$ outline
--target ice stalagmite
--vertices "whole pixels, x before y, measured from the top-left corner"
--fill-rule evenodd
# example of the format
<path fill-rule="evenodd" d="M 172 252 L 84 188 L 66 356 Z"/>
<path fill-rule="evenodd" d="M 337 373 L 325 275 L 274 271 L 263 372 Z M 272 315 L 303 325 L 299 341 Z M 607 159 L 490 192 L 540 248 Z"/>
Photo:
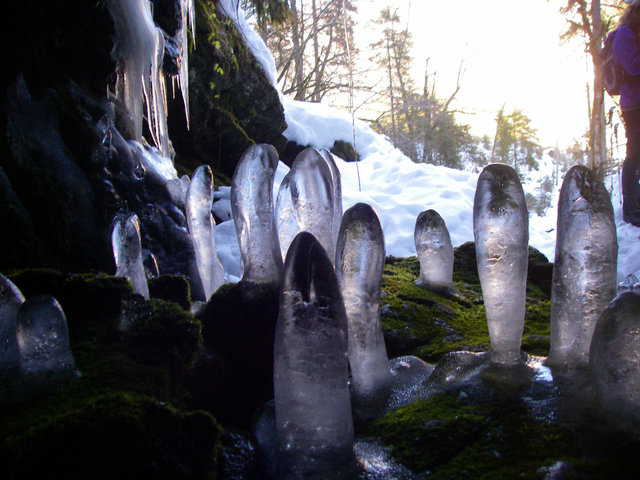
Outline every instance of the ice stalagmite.
<path fill-rule="evenodd" d="M 20 305 L 17 315 L 17 339 L 20 355 L 20 370 L 27 381 L 31 383 L 47 383 L 57 380 L 67 380 L 73 378 L 76 374 L 75 363 L 70 344 L 66 318 L 60 304 L 53 297 L 46 295 L 38 295 L 28 299 Z"/>
<path fill-rule="evenodd" d="M 458 293 L 453 283 L 453 264 L 454 260 L 453 249 L 449 233 L 445 223 L 441 216 L 434 210 L 427 210 L 420 213 L 416 220 L 414 232 L 414 241 L 420 266 L 419 278 L 414 282 L 419 285 L 451 293 Z"/>
<path fill-rule="evenodd" d="M 217 256 L 215 245 L 215 224 L 211 212 L 213 200 L 213 175 L 211 169 L 208 165 L 202 165 L 195 170 L 187 191 L 185 208 L 190 235 L 193 242 L 197 266 L 204 291 L 204 298 L 208 299 L 224 282 L 224 270 Z"/>
<path fill-rule="evenodd" d="M 379 316 L 380 291 L 385 260 L 384 237 L 378 216 L 372 207 L 363 203 L 358 203 L 344 213 L 338 239 L 336 258 L 336 271 L 343 298 L 348 320 L 348 353 L 355 404 L 354 409 L 356 418 L 363 419 L 374 415 L 384 406 L 391 387 L 392 378 Z"/>
<path fill-rule="evenodd" d="M 291 169 L 281 181 L 276 200 L 275 208 L 278 236 L 282 258 L 285 258 L 289 247 L 296 235 L 300 232 L 295 211 L 292 203 L 290 182 L 291 178 Z"/>
<path fill-rule="evenodd" d="M 306 231 L 313 234 L 326 251 L 332 262 L 335 258 L 335 241 L 333 229 L 334 205 L 334 190 L 331 169 L 325 158 L 316 149 L 308 148 L 299 153 L 291 167 L 290 189 L 293 207 L 296 215 L 299 231 Z"/>
<path fill-rule="evenodd" d="M 555 258 L 552 283 L 550 322 L 550 350 L 547 363 L 552 366 L 575 367 L 587 367 L 589 360 L 589 349 L 594 328 L 600 315 L 616 294 L 616 277 L 618 245 L 613 211 L 608 193 L 602 181 L 597 179 L 593 171 L 584 166 L 575 165 L 566 173 L 559 196 Z"/>
<path fill-rule="evenodd" d="M 528 261 L 528 214 L 523 190 L 516 171 L 507 165 L 493 164 L 484 168 L 478 179 L 474 200 L 473 219 L 477 266 L 483 295 L 491 346 L 490 356 L 492 363 L 505 366 L 516 365 L 521 362 L 521 353 L 520 349 L 525 316 L 526 284 Z"/>
<path fill-rule="evenodd" d="M 112 233 L 112 245 L 116 266 L 116 276 L 126 277 L 132 285 L 135 292 L 141 295 L 147 300 L 150 296 L 144 267 L 142 259 L 141 242 L 139 222 L 138 217 L 134 214 L 129 215 L 121 215 L 117 217 Z"/>
<path fill-rule="evenodd" d="M 354 436 L 348 385 L 347 338 L 347 319 L 336 276 L 331 262 L 319 242 L 309 232 L 301 232 L 293 241 L 286 257 L 281 288 L 280 311 L 275 334 L 274 363 L 274 392 L 276 427 L 278 446 L 277 479 L 309 479 L 341 478 L 341 472 L 351 467 Z"/>
<path fill-rule="evenodd" d="M 242 280 L 257 282 L 279 282 L 282 270 L 282 257 L 279 244 L 273 205 L 273 182 L 278 163 L 278 154 L 273 146 L 264 144 L 250 146 L 244 153 L 236 166 L 233 177 L 230 195 L 231 199 L 231 207 L 243 265 L 243 273 Z"/>
<path fill-rule="evenodd" d="M 17 341 L 17 311 L 19 306 L 26 300 L 20 291 L 11 281 L 0 273 L 0 400 L 11 387 L 16 377 L 19 364 L 19 353 Z"/>
<path fill-rule="evenodd" d="M 334 211 L 332 221 L 332 227 L 334 240 L 334 244 L 338 244 L 337 243 L 343 212 L 341 174 L 330 151 L 321 148 L 320 153 L 326 161 L 330 169 L 332 175 L 333 195 L 333 201 Z"/>
<path fill-rule="evenodd" d="M 597 397 L 606 413 L 612 417 L 623 427 L 637 428 L 640 423 L 640 335 L 640 294 L 626 291 L 609 304 L 596 323 L 590 347 L 589 364 L 591 377 Z"/>

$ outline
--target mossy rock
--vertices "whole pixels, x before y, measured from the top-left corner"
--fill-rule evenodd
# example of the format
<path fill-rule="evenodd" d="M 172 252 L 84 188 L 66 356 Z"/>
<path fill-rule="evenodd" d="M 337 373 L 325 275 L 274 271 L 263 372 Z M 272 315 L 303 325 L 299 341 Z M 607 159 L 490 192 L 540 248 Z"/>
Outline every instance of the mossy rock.
<path fill-rule="evenodd" d="M 185 310 L 189 310 L 191 306 L 191 298 L 190 285 L 184 276 L 174 275 L 160 275 L 159 277 L 153 278 L 148 280 L 148 284 L 150 297 L 173 302 L 179 305 Z"/>
<path fill-rule="evenodd" d="M 339 140 L 336 140 L 330 150 L 334 154 L 346 161 L 358 161 L 359 156 L 354 147 L 352 143 L 347 142 Z"/>
<path fill-rule="evenodd" d="M 0 456 L 6 478 L 46 478 L 57 475 L 66 478 L 82 479 L 91 478 L 109 479 L 116 478 L 203 479 L 212 478 L 221 439 L 221 428 L 209 414 L 201 411 L 183 412 L 167 404 L 142 395 L 116 393 L 97 397 L 77 407 L 53 412 L 45 419 L 36 417 L 37 422 L 25 421 L 20 430 L 9 431 L 3 438 Z"/>
<path fill-rule="evenodd" d="M 126 279 L 99 272 L 87 273 L 71 273 L 48 269 L 25 269 L 6 273 L 7 277 L 17 286 L 26 298 L 37 295 L 44 294 L 53 296 L 61 305 L 66 316 L 72 345 L 87 341 L 101 341 L 116 334 L 123 302 L 134 296 L 131 285 Z"/>
<path fill-rule="evenodd" d="M 147 303 L 151 308 L 151 314 L 147 319 L 135 325 L 127 332 L 125 338 L 131 349 L 131 356 L 145 364 L 152 364 L 173 372 L 184 372 L 194 365 L 202 345 L 201 323 L 189 312 L 184 310 L 176 303 L 151 298 Z"/>
<path fill-rule="evenodd" d="M 515 478 L 542 479 L 540 467 L 549 466 L 560 460 L 570 460 L 576 464 L 580 463 L 580 451 L 573 446 L 571 431 L 553 423 L 532 419 L 522 404 L 496 397 L 487 398 L 482 401 L 471 401 L 451 393 L 443 393 L 398 409 L 373 422 L 366 433 L 376 437 L 389 447 L 397 460 L 415 472 L 428 473 L 428 478 L 441 479 L 511 479 Z"/>
<path fill-rule="evenodd" d="M 177 169 L 182 173 L 190 174 L 194 169 L 203 164 L 209 164 L 218 175 L 230 179 L 234 172 L 236 163 L 247 148 L 256 143 L 269 143 L 279 151 L 284 150 L 286 140 L 282 133 L 287 128 L 284 113 L 277 91 L 271 84 L 265 72 L 248 48 L 232 21 L 224 16 L 212 0 L 196 0 L 194 4 L 196 21 L 195 34 L 195 47 L 189 50 L 189 64 L 191 75 L 189 86 L 190 102 L 189 106 L 190 122 L 188 129 L 182 99 L 177 95 L 169 101 L 169 113 L 168 124 L 172 143 L 177 153 L 175 161 Z"/>
<path fill-rule="evenodd" d="M 213 294 L 199 318 L 203 326 L 204 347 L 190 380 L 190 390 L 194 398 L 193 408 L 210 408 L 213 414 L 224 424 L 247 428 L 256 409 L 273 397 L 273 354 L 275 330 L 279 308 L 279 286 L 275 284 L 265 284 L 240 281 L 235 284 L 226 284 Z"/>

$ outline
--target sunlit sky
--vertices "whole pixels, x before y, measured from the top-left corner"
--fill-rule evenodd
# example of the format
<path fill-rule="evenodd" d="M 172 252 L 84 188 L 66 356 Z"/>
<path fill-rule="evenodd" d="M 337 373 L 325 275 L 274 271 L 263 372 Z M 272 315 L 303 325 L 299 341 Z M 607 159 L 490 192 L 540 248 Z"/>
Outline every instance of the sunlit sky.
<path fill-rule="evenodd" d="M 566 148 L 587 131 L 588 123 L 587 82 L 591 75 L 581 38 L 568 44 L 561 43 L 559 37 L 566 27 L 566 20 L 558 11 L 564 0 L 394 0 L 359 0 L 359 17 L 362 26 L 366 25 L 366 17 L 375 18 L 386 4 L 398 9 L 403 24 L 407 22 L 412 35 L 414 64 L 413 77 L 418 88 L 422 89 L 426 59 L 429 58 L 429 71 L 436 71 L 436 93 L 439 98 L 447 98 L 454 90 L 461 60 L 465 70 L 453 108 L 467 113 L 458 115 L 458 122 L 471 125 L 472 133 L 478 136 L 487 135 L 492 138 L 495 132 L 495 116 L 503 104 L 507 113 L 517 109 L 529 117 L 542 145 Z M 367 49 L 367 45 L 358 44 L 361 51 Z M 365 33 L 357 38 L 365 39 Z"/>

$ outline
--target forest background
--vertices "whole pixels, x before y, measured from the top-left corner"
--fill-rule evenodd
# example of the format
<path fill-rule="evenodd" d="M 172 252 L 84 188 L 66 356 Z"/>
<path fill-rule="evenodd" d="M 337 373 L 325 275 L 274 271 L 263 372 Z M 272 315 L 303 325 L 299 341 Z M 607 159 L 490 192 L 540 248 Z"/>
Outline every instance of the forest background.
<path fill-rule="evenodd" d="M 529 200 L 530 208 L 543 212 L 564 171 L 574 164 L 588 164 L 603 175 L 618 170 L 624 151 L 624 132 L 618 112 L 617 98 L 608 98 L 604 92 L 597 57 L 606 33 L 613 28 L 626 4 L 621 0 L 601 1 L 571 0 L 459 0 L 455 2 L 398 0 L 268 0 L 258 13 L 248 4 L 242 5 L 275 58 L 279 86 L 284 95 L 301 101 L 318 102 L 349 110 L 354 117 L 367 122 L 413 161 L 477 171 L 488 163 L 504 163 L 513 166 L 523 178 L 531 170 L 538 170 L 544 157 L 545 171 L 540 174 L 540 196 Z"/>

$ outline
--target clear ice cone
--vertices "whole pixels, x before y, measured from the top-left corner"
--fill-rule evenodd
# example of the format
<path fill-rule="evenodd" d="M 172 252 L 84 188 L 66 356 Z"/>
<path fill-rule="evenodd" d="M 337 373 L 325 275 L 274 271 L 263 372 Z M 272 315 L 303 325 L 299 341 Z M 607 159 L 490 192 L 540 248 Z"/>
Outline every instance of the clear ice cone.
<path fill-rule="evenodd" d="M 481 284 L 491 345 L 491 362 L 503 365 L 514 365 L 522 362 L 520 349 L 524 322 L 526 299 L 526 284 L 528 261 L 528 214 L 523 190 L 517 174 L 513 168 L 500 164 L 493 164 L 484 168 L 478 179 L 474 201 L 473 219 L 478 273 Z"/>
<path fill-rule="evenodd" d="M 111 238 L 116 267 L 116 276 L 127 278 L 132 285 L 135 292 L 141 295 L 147 300 L 150 296 L 145 271 L 142 258 L 142 253 L 139 222 L 138 217 L 134 214 L 128 215 L 117 215 Z"/>
<path fill-rule="evenodd" d="M 185 208 L 189 231 L 194 248 L 197 266 L 204 292 L 204 298 L 208 299 L 224 282 L 224 270 L 218 258 L 215 245 L 215 224 L 211 211 L 213 200 L 213 175 L 211 169 L 207 164 L 196 168 L 187 191 Z"/>
<path fill-rule="evenodd" d="M 19 353 L 17 339 L 17 312 L 19 307 L 25 300 L 23 295 L 15 284 L 0 273 L 0 400 L 4 392 L 12 382 L 12 379 L 19 365 Z"/>
<path fill-rule="evenodd" d="M 299 232 L 306 231 L 314 235 L 326 251 L 332 263 L 335 257 L 335 244 L 333 220 L 335 214 L 334 207 L 334 182 L 330 167 L 326 159 L 316 150 L 312 148 L 307 148 L 300 153 L 293 162 L 290 172 L 290 183 L 291 201 L 295 212 Z"/>
<path fill-rule="evenodd" d="M 597 397 L 603 410 L 623 427 L 627 426 L 635 430 L 640 422 L 640 344 L 638 334 L 640 330 L 640 294 L 625 291 L 605 308 L 595 326 L 590 347 L 589 364 L 591 377 Z"/>
<path fill-rule="evenodd" d="M 276 427 L 279 448 L 277 478 L 329 478 L 352 462 L 354 434 L 348 385 L 347 341 L 347 319 L 335 272 L 326 252 L 312 234 L 303 231 L 293 241 L 286 257 L 281 292 L 280 309 L 275 336 L 274 369 L 274 392 Z"/>
<path fill-rule="evenodd" d="M 46 295 L 39 295 L 28 299 L 20 305 L 17 315 L 17 338 L 20 355 L 20 368 L 24 376 L 33 381 L 50 381 L 52 377 L 61 379 L 67 379 L 75 376 L 75 361 L 71 349 L 66 318 L 60 304 L 53 297 Z"/>
<path fill-rule="evenodd" d="M 380 291 L 385 260 L 384 236 L 378 217 L 372 206 L 359 202 L 344 213 L 338 239 L 336 258 L 336 271 L 343 298 L 348 321 L 348 352 L 353 391 L 356 402 L 356 416 L 370 417 L 383 407 L 390 389 L 392 381 L 386 349 L 380 321 L 379 307 Z"/>
<path fill-rule="evenodd" d="M 559 195 L 555 260 L 552 281 L 550 320 L 550 350 L 547 363 L 552 366 L 585 367 L 588 363 L 589 351 L 592 335 L 598 318 L 616 294 L 617 253 L 618 249 L 615 222 L 609 195 L 602 181 L 597 179 L 593 171 L 582 165 L 576 165 L 566 173 Z"/>
<path fill-rule="evenodd" d="M 453 283 L 453 264 L 454 260 L 453 249 L 449 233 L 444 220 L 435 210 L 427 210 L 420 213 L 416 220 L 414 232 L 414 241 L 420 266 L 420 274 L 415 283 L 422 286 L 433 287 L 437 289 L 448 289 L 455 290 Z"/>
<path fill-rule="evenodd" d="M 278 154 L 273 146 L 259 143 L 248 148 L 237 163 L 232 180 L 231 193 L 231 206 L 243 267 L 242 280 L 258 282 L 279 282 L 282 270 L 282 260 L 273 205 L 273 186 L 275 173 L 278 165 Z"/>

